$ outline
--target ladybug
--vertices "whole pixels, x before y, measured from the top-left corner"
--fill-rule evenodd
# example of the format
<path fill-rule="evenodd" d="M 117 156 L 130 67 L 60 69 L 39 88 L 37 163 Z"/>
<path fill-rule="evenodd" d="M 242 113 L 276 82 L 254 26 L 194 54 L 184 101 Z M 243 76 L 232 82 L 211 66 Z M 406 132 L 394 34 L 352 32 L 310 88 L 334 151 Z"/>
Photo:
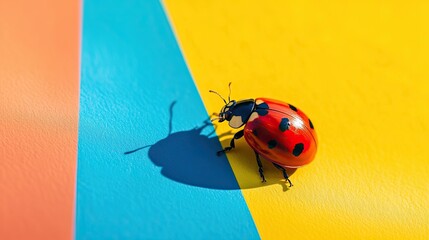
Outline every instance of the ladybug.
<path fill-rule="evenodd" d="M 236 129 L 240 128 L 244 126 L 244 128 L 236 133 L 232 139 L 229 146 L 217 152 L 218 156 L 235 148 L 235 141 L 243 137 L 255 153 L 260 175 L 262 182 L 266 182 L 263 172 L 263 167 L 261 161 L 261 156 L 272 163 L 276 168 L 282 171 L 284 178 L 289 182 L 289 186 L 293 186 L 284 168 L 298 168 L 310 163 L 314 159 L 317 149 L 317 136 L 313 124 L 306 114 L 296 107 L 290 104 L 275 99 L 263 98 L 249 99 L 238 101 L 230 100 L 231 84 L 230 82 L 229 89 L 228 103 L 218 92 L 210 90 L 211 93 L 215 93 L 223 100 L 225 104 L 220 111 L 217 118 L 212 119 L 212 122 L 216 120 L 219 122 L 228 121 L 230 127 Z"/>

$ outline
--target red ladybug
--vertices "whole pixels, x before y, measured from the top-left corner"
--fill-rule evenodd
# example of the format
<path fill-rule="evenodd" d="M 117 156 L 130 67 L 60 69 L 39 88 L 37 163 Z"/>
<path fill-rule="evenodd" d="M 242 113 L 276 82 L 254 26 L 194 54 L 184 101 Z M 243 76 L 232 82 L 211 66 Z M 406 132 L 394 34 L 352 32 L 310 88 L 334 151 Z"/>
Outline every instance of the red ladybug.
<path fill-rule="evenodd" d="M 262 182 L 266 182 L 263 172 L 260 156 L 273 163 L 275 167 L 282 171 L 285 179 L 293 186 L 284 168 L 297 168 L 305 165 L 309 163 L 314 159 L 317 149 L 317 136 L 311 121 L 301 110 L 290 104 L 278 100 L 263 98 L 250 99 L 238 101 L 232 100 L 228 96 L 228 102 L 219 94 L 214 91 L 209 91 L 221 97 L 225 104 L 219 113 L 219 117 L 211 120 L 218 120 L 219 122 L 228 121 L 230 127 L 235 128 L 245 127 L 236 133 L 232 139 L 229 146 L 218 152 L 218 155 L 232 150 L 235 146 L 234 140 L 239 139 L 243 136 L 255 153 L 260 175 Z"/>

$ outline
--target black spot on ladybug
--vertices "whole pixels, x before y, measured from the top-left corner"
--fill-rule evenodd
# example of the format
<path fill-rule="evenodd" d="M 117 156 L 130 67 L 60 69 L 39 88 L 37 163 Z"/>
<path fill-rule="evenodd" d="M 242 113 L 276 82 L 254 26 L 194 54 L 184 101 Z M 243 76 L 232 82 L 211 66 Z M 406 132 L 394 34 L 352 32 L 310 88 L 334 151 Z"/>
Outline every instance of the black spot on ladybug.
<path fill-rule="evenodd" d="M 301 154 L 304 149 L 304 145 L 303 143 L 300 143 L 296 144 L 293 150 L 293 155 L 297 157 L 298 156 Z"/>
<path fill-rule="evenodd" d="M 264 116 L 268 114 L 268 110 L 269 108 L 268 104 L 264 103 L 262 103 L 256 106 L 256 111 L 260 116 Z"/>
<path fill-rule="evenodd" d="M 277 141 L 275 140 L 270 140 L 268 143 L 268 148 L 272 149 L 273 148 L 277 146 Z"/>
<path fill-rule="evenodd" d="M 268 110 L 262 109 L 257 109 L 256 111 L 260 116 L 264 116 L 268 114 Z"/>
<path fill-rule="evenodd" d="M 285 131 L 289 129 L 289 119 L 287 118 L 282 118 L 280 123 L 279 126 L 280 131 L 284 132 Z"/>
<path fill-rule="evenodd" d="M 268 109 L 269 107 L 267 103 L 263 102 L 259 104 L 257 104 L 257 108 L 264 109 Z"/>
<path fill-rule="evenodd" d="M 314 129 L 314 127 L 312 122 L 309 118 L 309 124 L 311 129 Z"/>
<path fill-rule="evenodd" d="M 256 129 L 251 132 L 256 136 L 258 136 L 258 133 Z"/>
<path fill-rule="evenodd" d="M 289 103 L 289 107 L 294 111 L 297 112 L 298 110 L 296 107 L 290 104 Z"/>

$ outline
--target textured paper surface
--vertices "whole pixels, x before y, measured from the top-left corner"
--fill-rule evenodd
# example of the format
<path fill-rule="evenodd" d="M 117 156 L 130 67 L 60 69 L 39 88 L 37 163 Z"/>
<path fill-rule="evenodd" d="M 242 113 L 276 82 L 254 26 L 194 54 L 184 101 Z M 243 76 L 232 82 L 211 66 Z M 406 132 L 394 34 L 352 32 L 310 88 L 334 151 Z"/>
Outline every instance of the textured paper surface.
<path fill-rule="evenodd" d="M 317 238 L 392 239 L 429 239 L 429 202 L 427 137 L 429 132 L 429 104 L 428 61 L 429 50 L 428 5 L 420 2 L 389 2 L 367 1 L 357 3 L 272 1 L 261 3 L 254 1 L 165 1 L 163 10 L 161 2 L 155 1 L 113 2 L 86 1 L 82 42 L 87 46 L 79 52 L 79 4 L 44 1 L 34 4 L 17 1 L 0 3 L 0 239 L 141 238 L 214 238 L 313 239 Z M 254 156 L 243 140 L 237 141 L 237 149 L 228 154 L 229 166 L 226 158 L 213 155 L 220 147 L 212 128 L 204 122 L 211 113 L 219 111 L 222 103 L 217 96 L 207 93 L 210 88 L 227 96 L 227 85 L 231 80 L 233 98 L 271 97 L 292 103 L 311 117 L 319 137 L 319 150 L 313 163 L 295 172 L 291 177 L 295 187 L 286 188 L 280 172 L 264 160 L 267 183 L 261 185 Z M 215 129 L 223 145 L 227 146 L 231 137 L 226 123 Z M 82 58 L 82 84 L 79 90 L 79 54 Z M 76 172 L 77 143 L 79 147 L 80 172 Z M 79 130 L 77 121 L 78 107 L 81 111 Z M 84 101 L 77 105 L 80 90 Z M 76 180 L 78 199 L 74 207 Z M 140 149 L 132 154 L 123 153 Z"/>
<path fill-rule="evenodd" d="M 82 46 L 82 66 L 78 155 L 76 218 L 76 239 L 221 239 L 258 239 L 258 233 L 238 184 L 226 157 L 217 157 L 215 153 L 221 146 L 210 122 L 203 104 L 186 65 L 161 4 L 157 1 L 115 1 L 85 1 Z"/>
<path fill-rule="evenodd" d="M 362 1 L 351 3 L 340 1 L 270 1 L 262 3 L 255 1 L 173 1 L 166 0 L 165 4 L 191 72 L 209 113 L 219 111 L 223 102 L 207 91 L 212 88 L 227 96 L 227 83 L 232 81 L 232 99 L 264 97 L 277 98 L 291 103 L 304 111 L 312 120 L 319 137 L 319 149 L 315 160 L 312 164 L 297 171 L 291 178 L 295 186 L 285 192 L 280 180 L 281 174 L 264 161 L 267 183 L 254 187 L 250 184 L 259 180 L 254 156 L 243 140 L 239 141 L 237 149 L 228 156 L 262 239 L 309 239 L 322 238 L 409 239 L 416 238 L 427 239 L 429 235 L 429 197 L 428 166 L 429 104 L 428 60 L 429 46 L 427 4 L 418 1 L 404 2 Z M 227 123 L 217 129 L 218 135 L 228 130 Z M 223 145 L 227 145 L 230 141 L 224 140 Z"/>
<path fill-rule="evenodd" d="M 75 180 L 77 141 L 79 84 L 79 1 L 18 1 L 1 0 L 0 5 L 0 239 L 66 239 L 71 238 L 73 231 Z"/>

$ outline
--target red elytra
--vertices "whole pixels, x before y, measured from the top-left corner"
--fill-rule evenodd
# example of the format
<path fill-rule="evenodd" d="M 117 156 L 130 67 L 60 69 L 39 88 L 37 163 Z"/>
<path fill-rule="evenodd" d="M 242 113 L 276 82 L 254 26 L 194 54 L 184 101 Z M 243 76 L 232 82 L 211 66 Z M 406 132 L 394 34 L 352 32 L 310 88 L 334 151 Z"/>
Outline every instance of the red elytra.
<path fill-rule="evenodd" d="M 264 103 L 268 105 L 269 109 L 267 114 L 262 116 L 256 112 L 252 113 L 244 128 L 244 136 L 248 144 L 258 153 L 266 159 L 283 167 L 290 168 L 297 168 L 305 165 L 309 163 L 314 159 L 317 149 L 317 136 L 312 123 L 305 113 L 291 105 L 277 100 L 262 98 L 257 98 L 255 101 L 256 105 L 260 105 Z"/>

